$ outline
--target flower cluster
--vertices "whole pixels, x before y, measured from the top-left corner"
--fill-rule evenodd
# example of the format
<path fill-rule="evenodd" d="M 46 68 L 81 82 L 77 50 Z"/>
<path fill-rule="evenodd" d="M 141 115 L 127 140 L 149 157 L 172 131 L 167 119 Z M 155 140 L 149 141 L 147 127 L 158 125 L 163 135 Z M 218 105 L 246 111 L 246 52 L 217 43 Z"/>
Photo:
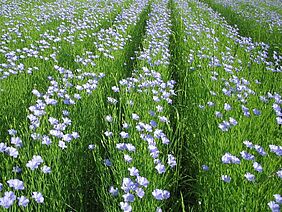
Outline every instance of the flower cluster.
<path fill-rule="evenodd" d="M 170 192 L 159 188 L 158 183 L 155 178 L 161 178 L 166 176 L 177 164 L 176 159 L 172 153 L 168 153 L 167 156 L 163 154 L 168 151 L 167 147 L 171 142 L 166 132 L 170 122 L 168 116 L 168 110 L 172 102 L 172 97 L 175 95 L 174 88 L 175 81 L 171 80 L 166 81 L 162 78 L 167 75 L 170 54 L 169 51 L 169 37 L 171 33 L 170 13 L 167 7 L 168 1 L 164 1 L 157 3 L 152 3 L 151 10 L 147 24 L 145 38 L 143 42 L 144 50 L 140 52 L 137 58 L 137 67 L 132 74 L 132 76 L 119 81 L 119 85 L 112 88 L 113 92 L 119 94 L 119 100 L 114 100 L 121 102 L 125 112 L 122 127 L 120 133 L 112 132 L 111 127 L 116 124 L 113 120 L 114 114 L 105 116 L 105 120 L 109 123 L 109 129 L 104 133 L 109 144 L 117 140 L 123 140 L 123 142 L 116 143 L 117 154 L 123 153 L 124 162 L 120 169 L 128 167 L 128 175 L 123 177 L 121 188 L 123 200 L 120 204 L 120 208 L 124 211 L 133 211 L 133 202 L 138 203 L 140 199 L 150 191 L 146 186 L 156 187 L 147 195 L 151 195 L 157 200 L 164 200 L 170 198 Z M 149 171 L 137 166 L 141 161 L 154 169 Z M 110 193 L 114 196 L 118 196 L 118 188 L 110 187 Z M 147 69 L 148 65 L 154 68 L 156 70 Z M 147 178 L 150 172 L 153 172 L 153 176 Z M 140 111 L 141 104 L 145 111 Z M 111 102 L 113 110 L 116 106 Z M 157 211 L 162 211 L 158 207 Z M 142 99 L 146 101 L 139 102 Z M 113 164 L 115 167 L 116 160 Z"/>

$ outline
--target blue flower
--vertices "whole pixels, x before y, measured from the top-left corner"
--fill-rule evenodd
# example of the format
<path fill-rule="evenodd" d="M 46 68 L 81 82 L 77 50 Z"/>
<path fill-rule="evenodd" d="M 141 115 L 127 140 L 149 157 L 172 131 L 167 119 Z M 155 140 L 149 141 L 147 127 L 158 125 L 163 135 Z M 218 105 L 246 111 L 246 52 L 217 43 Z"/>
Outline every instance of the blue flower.
<path fill-rule="evenodd" d="M 202 169 L 205 171 L 208 171 L 209 169 L 210 168 L 206 165 L 202 165 Z"/>
<path fill-rule="evenodd" d="M 133 113 L 132 115 L 132 119 L 135 120 L 139 120 L 139 116 L 137 114 Z"/>
<path fill-rule="evenodd" d="M 234 118 L 230 117 L 229 119 L 229 123 L 234 126 L 236 126 L 238 123 Z"/>
<path fill-rule="evenodd" d="M 158 172 L 160 174 L 164 173 L 166 170 L 164 165 L 160 163 L 158 163 L 155 167 L 155 168 Z"/>
<path fill-rule="evenodd" d="M 13 170 L 11 170 L 15 173 L 21 173 L 22 171 L 22 169 L 20 167 L 17 166 L 13 167 Z"/>
<path fill-rule="evenodd" d="M 123 195 L 124 201 L 125 202 L 134 202 L 134 198 L 135 199 L 133 194 L 127 193 Z"/>
<path fill-rule="evenodd" d="M 177 164 L 175 157 L 171 154 L 168 154 L 168 165 L 172 168 L 176 166 Z"/>
<path fill-rule="evenodd" d="M 24 190 L 24 183 L 21 181 L 17 179 L 10 179 L 12 180 L 8 180 L 7 182 L 9 185 L 9 187 L 14 188 L 16 190 Z"/>
<path fill-rule="evenodd" d="M 120 136 L 124 139 L 129 138 L 129 134 L 123 131 L 120 133 Z"/>
<path fill-rule="evenodd" d="M 7 209 L 13 205 L 15 200 L 16 200 L 16 194 L 15 196 L 14 192 L 10 191 L 9 192 L 5 192 L 4 195 L 4 197 L 0 198 L 0 205 L 5 208 Z"/>
<path fill-rule="evenodd" d="M 276 118 L 277 124 L 282 125 L 282 118 L 280 117 L 278 117 Z"/>
<path fill-rule="evenodd" d="M 282 147 L 280 146 L 273 145 L 269 145 L 270 151 L 274 153 L 278 156 L 282 156 Z"/>
<path fill-rule="evenodd" d="M 109 159 L 105 159 L 104 162 L 105 165 L 108 166 L 112 166 L 112 163 Z"/>
<path fill-rule="evenodd" d="M 231 105 L 227 103 L 225 103 L 224 106 L 224 110 L 229 111 L 232 109 Z"/>
<path fill-rule="evenodd" d="M 215 111 L 215 116 L 218 118 L 222 118 L 223 116 L 221 112 L 217 111 Z"/>
<path fill-rule="evenodd" d="M 5 150 L 6 153 L 10 156 L 14 158 L 17 158 L 19 154 L 18 150 L 12 147 L 7 147 Z"/>
<path fill-rule="evenodd" d="M 253 113 L 258 116 L 261 115 L 261 111 L 259 111 L 259 110 L 255 108 L 254 110 L 253 108 Z"/>
<path fill-rule="evenodd" d="M 48 174 L 51 173 L 51 168 L 45 165 L 41 168 L 41 169 L 44 174 Z"/>
<path fill-rule="evenodd" d="M 93 144 L 89 144 L 88 147 L 89 150 L 93 150 L 95 147 L 95 145 Z"/>
<path fill-rule="evenodd" d="M 113 121 L 113 117 L 111 115 L 107 115 L 105 118 L 106 121 L 111 123 Z"/>
<path fill-rule="evenodd" d="M 156 189 L 152 192 L 152 195 L 156 198 L 154 199 L 161 200 L 168 199 L 170 196 L 170 192 L 166 190 Z"/>
<path fill-rule="evenodd" d="M 139 185 L 146 187 L 148 186 L 149 182 L 147 179 L 147 178 L 141 176 L 137 176 L 137 181 Z"/>
<path fill-rule="evenodd" d="M 139 170 L 134 167 L 130 168 L 128 168 L 129 173 L 130 171 L 130 176 L 139 176 Z"/>
<path fill-rule="evenodd" d="M 273 201 L 272 201 L 268 203 L 268 205 L 272 212 L 280 212 L 280 206 L 276 203 Z"/>
<path fill-rule="evenodd" d="M 254 182 L 255 180 L 255 175 L 252 174 L 248 172 L 244 175 L 248 181 Z"/>
<path fill-rule="evenodd" d="M 123 178 L 122 186 L 121 189 L 125 192 L 127 193 L 134 188 L 135 185 L 133 181 L 129 178 Z"/>
<path fill-rule="evenodd" d="M 256 162 L 254 162 L 253 165 L 254 169 L 259 172 L 262 172 L 263 170 L 262 166 L 258 163 Z"/>
<path fill-rule="evenodd" d="M 29 199 L 24 196 L 19 197 L 17 198 L 18 200 L 18 205 L 20 206 L 27 207 L 30 201 L 29 200 Z"/>
<path fill-rule="evenodd" d="M 267 154 L 261 146 L 257 145 L 254 146 L 255 150 L 261 155 L 264 156 L 268 155 Z"/>
<path fill-rule="evenodd" d="M 244 151 L 240 152 L 240 153 L 243 159 L 248 160 L 254 160 L 255 158 L 253 155 L 245 151 Z"/>
<path fill-rule="evenodd" d="M 117 93 L 118 91 L 119 93 L 119 88 L 117 86 L 113 86 L 112 89 L 113 91 Z"/>
<path fill-rule="evenodd" d="M 156 212 L 162 212 L 162 209 L 159 207 L 157 207 L 156 210 Z"/>
<path fill-rule="evenodd" d="M 32 197 L 37 203 L 41 203 L 40 204 L 44 202 L 44 198 L 42 194 L 39 192 L 34 192 L 32 193 Z"/>
<path fill-rule="evenodd" d="M 9 135 L 14 136 L 17 134 L 17 130 L 13 129 L 9 129 L 8 131 Z"/>
<path fill-rule="evenodd" d="M 231 177 L 227 175 L 222 175 L 221 178 L 224 182 L 230 183 L 231 179 Z"/>
<path fill-rule="evenodd" d="M 42 160 L 41 156 L 33 156 L 32 160 L 28 161 L 28 164 L 27 162 L 26 167 L 30 168 L 32 170 L 37 169 L 42 162 L 43 164 L 43 158 Z"/>
<path fill-rule="evenodd" d="M 5 143 L 0 143 L 0 152 L 2 152 L 2 153 L 6 151 L 7 147 Z"/>
<path fill-rule="evenodd" d="M 132 161 L 132 159 L 129 155 L 125 154 L 124 156 L 124 160 L 129 163 L 133 162 Z"/>
<path fill-rule="evenodd" d="M 139 198 L 143 198 L 143 197 L 145 194 L 144 190 L 141 188 L 137 188 L 136 190 L 136 194 Z"/>
<path fill-rule="evenodd" d="M 222 162 L 225 164 L 232 164 L 232 163 L 236 164 L 240 164 L 240 159 L 235 156 L 233 156 L 233 155 L 229 153 L 224 153 L 226 154 L 222 156 Z"/>
<path fill-rule="evenodd" d="M 22 140 L 18 137 L 12 137 L 11 140 L 11 144 L 13 144 L 17 147 L 22 147 Z"/>
<path fill-rule="evenodd" d="M 223 121 L 223 122 L 218 125 L 218 126 L 223 132 L 227 132 L 231 126 L 229 122 L 227 121 Z"/>
<path fill-rule="evenodd" d="M 282 196 L 279 194 L 275 194 L 273 195 L 274 197 L 276 202 L 280 204 L 282 204 Z"/>
<path fill-rule="evenodd" d="M 131 205 L 127 202 L 120 202 L 120 206 L 123 211 L 126 212 L 131 212 L 132 210 L 132 209 Z"/>
<path fill-rule="evenodd" d="M 67 147 L 64 141 L 60 140 L 58 146 L 62 149 L 68 148 Z"/>
<path fill-rule="evenodd" d="M 282 169 L 276 172 L 276 173 L 279 178 L 282 178 Z"/>
<path fill-rule="evenodd" d="M 114 188 L 112 185 L 109 190 L 110 193 L 114 196 L 118 196 L 118 188 Z"/>
<path fill-rule="evenodd" d="M 247 140 L 242 142 L 246 145 L 245 146 L 252 149 L 253 147 L 253 146 L 252 142 L 251 142 Z"/>

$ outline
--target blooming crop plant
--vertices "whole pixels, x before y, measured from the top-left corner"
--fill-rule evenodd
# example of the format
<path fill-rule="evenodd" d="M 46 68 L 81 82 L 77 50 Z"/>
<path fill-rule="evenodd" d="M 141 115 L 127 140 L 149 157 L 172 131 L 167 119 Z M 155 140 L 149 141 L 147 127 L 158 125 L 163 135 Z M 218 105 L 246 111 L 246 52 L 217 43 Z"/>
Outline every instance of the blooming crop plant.
<path fill-rule="evenodd" d="M 223 15 L 210 8 L 212 1 L 182 0 L 38 0 L 0 0 L 0 205 L 1 211 L 158 211 L 280 211 L 281 205 L 282 169 L 281 165 L 282 147 L 282 80 L 281 52 L 278 45 L 273 48 L 273 42 L 257 42 L 251 29 L 248 38 L 241 34 L 242 30 L 227 23 Z M 281 33 L 279 2 L 273 0 L 253 2 L 214 0 L 215 4 L 228 6 L 241 18 L 256 20 L 271 33 Z M 249 8 L 254 8 L 262 13 L 255 13 Z"/>

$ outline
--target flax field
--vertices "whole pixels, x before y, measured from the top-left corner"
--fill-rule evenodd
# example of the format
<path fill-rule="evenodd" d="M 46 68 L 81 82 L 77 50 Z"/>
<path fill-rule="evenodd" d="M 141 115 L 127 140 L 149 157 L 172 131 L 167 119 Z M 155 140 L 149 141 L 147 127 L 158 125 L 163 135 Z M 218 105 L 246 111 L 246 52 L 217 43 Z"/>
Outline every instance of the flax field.
<path fill-rule="evenodd" d="M 98 211 L 113 212 L 211 212 L 279 212 L 282 204 L 282 4 L 280 0 L 50 0 L 0 0 L 0 211 L 19 212 L 94 212 Z"/>

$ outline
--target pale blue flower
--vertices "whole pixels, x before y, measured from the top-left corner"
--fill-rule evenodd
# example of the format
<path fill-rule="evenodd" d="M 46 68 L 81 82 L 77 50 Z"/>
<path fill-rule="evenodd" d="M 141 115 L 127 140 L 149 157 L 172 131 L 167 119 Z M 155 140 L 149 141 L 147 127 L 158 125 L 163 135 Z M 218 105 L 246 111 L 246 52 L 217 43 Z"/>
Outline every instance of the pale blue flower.
<path fill-rule="evenodd" d="M 0 143 L 0 152 L 3 152 L 1 153 L 5 152 L 7 147 L 5 143 Z"/>
<path fill-rule="evenodd" d="M 132 210 L 132 209 L 131 205 L 127 202 L 120 202 L 121 211 L 122 210 L 125 212 L 131 212 Z"/>
<path fill-rule="evenodd" d="M 64 141 L 60 140 L 59 139 L 59 143 L 58 146 L 62 149 L 66 149 L 67 147 Z"/>
<path fill-rule="evenodd" d="M 135 185 L 133 181 L 129 178 L 123 178 L 123 180 L 121 188 L 125 193 L 127 193 L 135 187 Z"/>
<path fill-rule="evenodd" d="M 127 150 L 130 152 L 134 152 L 136 150 L 135 146 L 130 143 L 126 143 L 125 145 Z"/>
<path fill-rule="evenodd" d="M 137 188 L 136 190 L 136 194 L 139 198 L 143 198 L 143 197 L 145 194 L 144 190 L 141 188 Z"/>
<path fill-rule="evenodd" d="M 29 199 L 24 196 L 19 197 L 17 198 L 18 200 L 18 205 L 20 206 L 27 207 L 30 201 L 29 200 Z"/>
<path fill-rule="evenodd" d="M 215 111 L 215 116 L 218 118 L 222 118 L 223 116 L 221 112 L 217 111 Z"/>
<path fill-rule="evenodd" d="M 238 123 L 234 118 L 230 117 L 229 119 L 229 123 L 234 126 L 236 126 Z"/>
<path fill-rule="evenodd" d="M 110 193 L 114 196 L 118 196 L 118 188 L 114 188 L 112 185 L 109 190 Z"/>
<path fill-rule="evenodd" d="M 255 150 L 261 155 L 264 156 L 268 155 L 267 154 L 261 146 L 257 145 L 254 146 Z"/>
<path fill-rule="evenodd" d="M 156 212 L 162 212 L 162 209 L 159 207 L 157 207 L 156 210 Z"/>
<path fill-rule="evenodd" d="M 236 164 L 240 164 L 240 159 L 235 156 L 233 156 L 233 155 L 229 153 L 224 153 L 226 154 L 222 156 L 222 163 L 227 164 L 232 164 L 232 163 Z"/>
<path fill-rule="evenodd" d="M 24 185 L 23 181 L 16 179 L 11 179 L 6 182 L 9 184 L 9 187 L 14 188 L 16 190 L 24 190 Z"/>
<path fill-rule="evenodd" d="M 280 212 L 280 206 L 276 203 L 273 201 L 272 201 L 268 203 L 268 205 L 272 212 Z"/>
<path fill-rule="evenodd" d="M 107 115 L 105 118 L 106 121 L 111 123 L 113 121 L 113 117 L 111 115 Z"/>
<path fill-rule="evenodd" d="M 119 93 L 119 88 L 117 86 L 113 86 L 112 89 L 113 91 L 117 93 L 118 91 Z"/>
<path fill-rule="evenodd" d="M 28 164 L 27 162 L 26 167 L 30 168 L 32 170 L 37 169 L 42 162 L 43 164 L 43 158 L 42 160 L 41 156 L 35 156 L 37 155 L 33 156 L 32 160 L 28 161 Z"/>
<path fill-rule="evenodd" d="M 124 156 L 124 160 L 129 163 L 133 162 L 132 161 L 132 157 L 128 156 L 130 155 L 125 154 Z"/>
<path fill-rule="evenodd" d="M 161 174 L 165 172 L 166 170 L 164 165 L 160 163 L 158 163 L 155 167 L 155 168 L 159 174 Z"/>
<path fill-rule="evenodd" d="M 255 158 L 253 155 L 245 151 L 244 151 L 240 152 L 240 153 L 243 159 L 248 160 L 254 160 Z"/>
<path fill-rule="evenodd" d="M 41 168 L 41 169 L 44 174 L 48 174 L 51 173 L 51 168 L 45 165 Z"/>
<path fill-rule="evenodd" d="M 280 204 L 282 204 L 282 196 L 279 194 L 275 194 L 273 195 L 274 197 L 276 202 Z"/>
<path fill-rule="evenodd" d="M 168 154 L 168 162 L 167 162 L 170 167 L 172 168 L 176 166 L 177 164 L 175 157 L 171 154 Z"/>
<path fill-rule="evenodd" d="M 139 185 L 146 187 L 148 186 L 149 182 L 147 179 L 147 178 L 141 176 L 137 176 L 137 181 Z"/>
<path fill-rule="evenodd" d="M 139 176 L 139 170 L 134 167 L 130 168 L 128 168 L 129 173 L 130 171 L 130 176 Z"/>
<path fill-rule="evenodd" d="M 123 195 L 124 201 L 125 202 L 134 202 L 135 197 L 134 196 L 133 194 L 127 193 Z"/>
<path fill-rule="evenodd" d="M 132 115 L 132 119 L 135 120 L 139 120 L 140 117 L 136 114 L 134 112 Z"/>
<path fill-rule="evenodd" d="M 224 106 L 224 110 L 229 111 L 232 109 L 231 105 L 227 103 L 225 103 Z"/>
<path fill-rule="evenodd" d="M 254 169 L 259 172 L 262 172 L 263 170 L 262 166 L 258 163 L 256 162 L 254 162 L 253 165 Z"/>
<path fill-rule="evenodd" d="M 19 154 L 18 150 L 15 148 L 11 147 L 7 147 L 5 150 L 6 153 L 10 156 L 14 158 L 17 158 Z"/>
<path fill-rule="evenodd" d="M 244 175 L 248 181 L 254 182 L 255 180 L 255 175 L 252 174 L 248 172 Z"/>
<path fill-rule="evenodd" d="M 270 145 L 269 144 L 270 151 L 274 153 L 278 156 L 282 156 L 282 146 Z"/>
<path fill-rule="evenodd" d="M 209 169 L 210 168 L 206 165 L 202 165 L 202 169 L 205 171 L 208 171 Z"/>
<path fill-rule="evenodd" d="M 129 134 L 123 131 L 120 133 L 120 136 L 124 139 L 129 138 Z"/>
<path fill-rule="evenodd" d="M 13 129 L 9 129 L 8 132 L 9 135 L 11 136 L 15 136 L 17 134 L 17 130 Z"/>
<path fill-rule="evenodd" d="M 252 143 L 253 142 L 251 142 L 247 140 L 242 142 L 246 145 L 245 146 L 252 149 L 254 147 Z"/>
<path fill-rule="evenodd" d="M 221 178 L 224 182 L 230 183 L 231 179 L 231 177 L 227 175 L 222 175 Z"/>
<path fill-rule="evenodd" d="M 105 159 L 104 162 L 105 165 L 108 166 L 112 166 L 112 163 L 109 159 Z"/>
<path fill-rule="evenodd" d="M 37 203 L 41 203 L 40 204 L 44 202 L 44 198 L 42 194 L 39 192 L 34 192 L 32 193 L 32 197 Z"/>
<path fill-rule="evenodd" d="M 156 189 L 152 192 L 152 196 L 153 195 L 155 199 L 160 200 L 168 199 L 170 196 L 170 192 L 166 190 Z"/>
<path fill-rule="evenodd" d="M 14 192 L 10 191 L 9 192 L 5 192 L 4 195 L 4 197 L 0 198 L 0 205 L 5 208 L 7 209 L 11 207 L 14 203 L 14 202 L 16 199 L 16 194 L 15 196 Z"/>
<path fill-rule="evenodd" d="M 22 140 L 18 137 L 12 137 L 11 140 L 11 144 L 13 144 L 17 147 L 22 147 L 23 143 L 22 145 Z"/>
<path fill-rule="evenodd" d="M 276 173 L 279 178 L 282 178 L 282 169 L 276 172 Z"/>
<path fill-rule="evenodd" d="M 88 147 L 89 150 L 93 150 L 95 147 L 95 145 L 93 144 L 89 144 Z"/>

